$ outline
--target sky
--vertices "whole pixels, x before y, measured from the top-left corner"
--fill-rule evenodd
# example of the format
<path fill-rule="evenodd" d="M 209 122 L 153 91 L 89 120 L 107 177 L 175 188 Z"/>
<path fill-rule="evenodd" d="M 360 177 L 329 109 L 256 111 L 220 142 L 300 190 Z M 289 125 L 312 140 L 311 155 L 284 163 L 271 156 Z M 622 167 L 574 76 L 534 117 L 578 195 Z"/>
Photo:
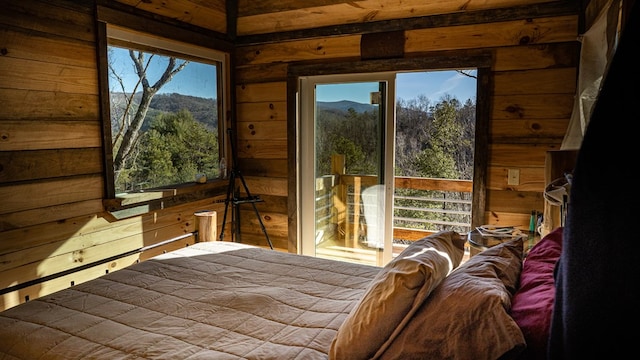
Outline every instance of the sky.
<path fill-rule="evenodd" d="M 446 94 L 455 97 L 463 103 L 468 99 L 475 100 L 476 92 L 476 80 L 455 71 L 432 71 L 426 72 L 399 73 L 396 78 L 396 97 L 405 100 L 415 99 L 420 95 L 424 95 L 432 101 L 437 101 Z M 177 93 L 206 98 L 216 98 L 216 74 L 213 66 L 194 62 L 190 62 L 183 70 L 176 74 L 172 80 L 161 88 L 160 93 Z M 350 84 L 332 85 L 324 85 L 318 89 L 317 100 L 329 102 L 348 100 L 363 103 L 370 103 L 369 94 L 377 90 L 377 86 L 370 87 L 372 83 L 354 83 Z M 139 79 L 133 71 L 133 65 L 127 50 L 112 47 L 109 56 L 114 67 L 118 69 L 127 69 L 120 74 L 130 74 L 122 77 L 129 88 L 126 89 L 131 92 L 133 84 Z M 166 65 L 166 60 L 160 64 L 156 64 L 147 71 L 149 80 L 153 84 L 160 76 Z M 110 86 L 112 91 L 121 91 L 119 87 L 113 87 L 114 82 L 110 78 Z M 476 75 L 475 70 L 471 74 Z"/>
<path fill-rule="evenodd" d="M 185 68 L 176 74 L 173 79 L 161 88 L 159 93 L 177 93 L 205 98 L 217 98 L 216 89 L 216 77 L 215 66 L 194 62 L 190 62 Z M 127 92 L 131 91 L 138 78 L 133 69 L 133 63 L 126 49 L 111 47 L 112 51 L 109 54 L 109 58 L 115 69 L 126 69 L 119 74 L 123 77 Z M 146 72 L 151 86 L 159 79 L 169 60 L 164 59 L 153 63 Z M 114 83 L 112 78 L 110 78 L 110 89 L 113 91 L 122 91 L 119 87 L 114 87 Z M 137 91 L 142 91 L 140 86 Z"/>
<path fill-rule="evenodd" d="M 428 72 L 422 72 L 400 73 L 396 75 L 396 97 L 405 100 L 415 99 L 420 95 L 424 95 L 432 101 L 437 101 L 446 94 L 455 97 L 463 103 L 468 99 L 475 100 L 476 94 L 476 79 L 461 74 L 456 71 L 432 71 Z M 349 100 L 361 103 L 370 103 L 369 96 L 370 92 L 377 91 L 377 87 L 376 83 L 353 83 L 352 84 L 324 85 L 319 87 L 316 95 L 318 101 L 326 101 L 331 102 L 343 100 Z M 471 74 L 476 76 L 475 69 Z"/>

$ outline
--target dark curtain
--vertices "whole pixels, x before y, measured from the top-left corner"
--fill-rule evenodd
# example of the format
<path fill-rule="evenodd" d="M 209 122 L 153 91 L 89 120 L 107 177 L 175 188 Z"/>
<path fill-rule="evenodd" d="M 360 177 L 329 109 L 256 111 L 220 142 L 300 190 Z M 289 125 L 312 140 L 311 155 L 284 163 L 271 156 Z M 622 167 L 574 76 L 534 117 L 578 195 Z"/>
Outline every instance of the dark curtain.
<path fill-rule="evenodd" d="M 640 224 L 640 192 L 636 166 L 640 163 L 638 146 L 640 142 L 637 127 L 640 120 L 640 91 L 636 90 L 640 83 L 640 24 L 638 4 L 634 2 L 592 113 L 576 162 L 566 222 L 563 235 L 564 241 L 563 251 L 556 268 L 556 294 L 549 343 L 549 359 L 621 359 L 637 352 L 640 342 L 637 327 L 640 322 L 640 230 L 634 226 Z"/>

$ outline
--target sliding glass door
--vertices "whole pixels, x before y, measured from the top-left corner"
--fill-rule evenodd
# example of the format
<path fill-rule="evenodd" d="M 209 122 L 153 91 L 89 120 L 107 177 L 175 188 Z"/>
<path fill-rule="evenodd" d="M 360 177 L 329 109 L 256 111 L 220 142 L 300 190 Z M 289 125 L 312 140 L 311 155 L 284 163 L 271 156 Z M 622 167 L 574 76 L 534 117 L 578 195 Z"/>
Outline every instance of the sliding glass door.
<path fill-rule="evenodd" d="M 395 74 L 379 74 L 317 76 L 301 78 L 299 133 L 299 169 L 300 175 L 298 208 L 300 249 L 303 254 L 382 266 L 392 259 L 393 178 L 395 91 Z"/>

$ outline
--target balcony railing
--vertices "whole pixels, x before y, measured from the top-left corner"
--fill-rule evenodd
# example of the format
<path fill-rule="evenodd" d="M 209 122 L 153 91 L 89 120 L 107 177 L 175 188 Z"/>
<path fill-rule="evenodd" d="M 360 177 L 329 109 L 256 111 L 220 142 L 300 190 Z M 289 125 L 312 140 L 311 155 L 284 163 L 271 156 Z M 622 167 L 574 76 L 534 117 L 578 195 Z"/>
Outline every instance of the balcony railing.
<path fill-rule="evenodd" d="M 451 230 L 466 234 L 471 228 L 472 181 L 413 177 L 395 177 L 395 184 L 393 212 L 394 216 L 393 225 L 394 243 L 404 243 L 416 240 L 432 233 L 444 230 Z M 317 179 L 316 186 L 316 227 L 321 230 L 322 236 L 331 236 L 342 241 L 348 246 L 361 242 L 367 231 L 367 223 L 364 215 L 363 190 L 371 186 L 377 185 L 377 176 L 345 175 L 328 175 Z"/>

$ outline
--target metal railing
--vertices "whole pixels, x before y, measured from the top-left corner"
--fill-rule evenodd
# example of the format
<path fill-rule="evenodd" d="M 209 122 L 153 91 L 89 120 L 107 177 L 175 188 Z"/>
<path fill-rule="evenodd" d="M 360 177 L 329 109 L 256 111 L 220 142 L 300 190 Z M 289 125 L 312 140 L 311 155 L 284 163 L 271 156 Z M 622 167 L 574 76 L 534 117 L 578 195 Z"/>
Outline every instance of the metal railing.
<path fill-rule="evenodd" d="M 394 241 L 400 242 L 416 240 L 429 234 L 445 230 L 451 230 L 463 233 L 470 231 L 472 206 L 472 181 L 413 177 L 395 177 L 394 205 L 393 207 Z M 347 243 L 361 241 L 367 230 L 362 192 L 367 187 L 377 185 L 377 176 L 346 175 L 328 175 L 316 180 L 316 228 L 322 228 L 324 236 L 338 236 Z"/>

